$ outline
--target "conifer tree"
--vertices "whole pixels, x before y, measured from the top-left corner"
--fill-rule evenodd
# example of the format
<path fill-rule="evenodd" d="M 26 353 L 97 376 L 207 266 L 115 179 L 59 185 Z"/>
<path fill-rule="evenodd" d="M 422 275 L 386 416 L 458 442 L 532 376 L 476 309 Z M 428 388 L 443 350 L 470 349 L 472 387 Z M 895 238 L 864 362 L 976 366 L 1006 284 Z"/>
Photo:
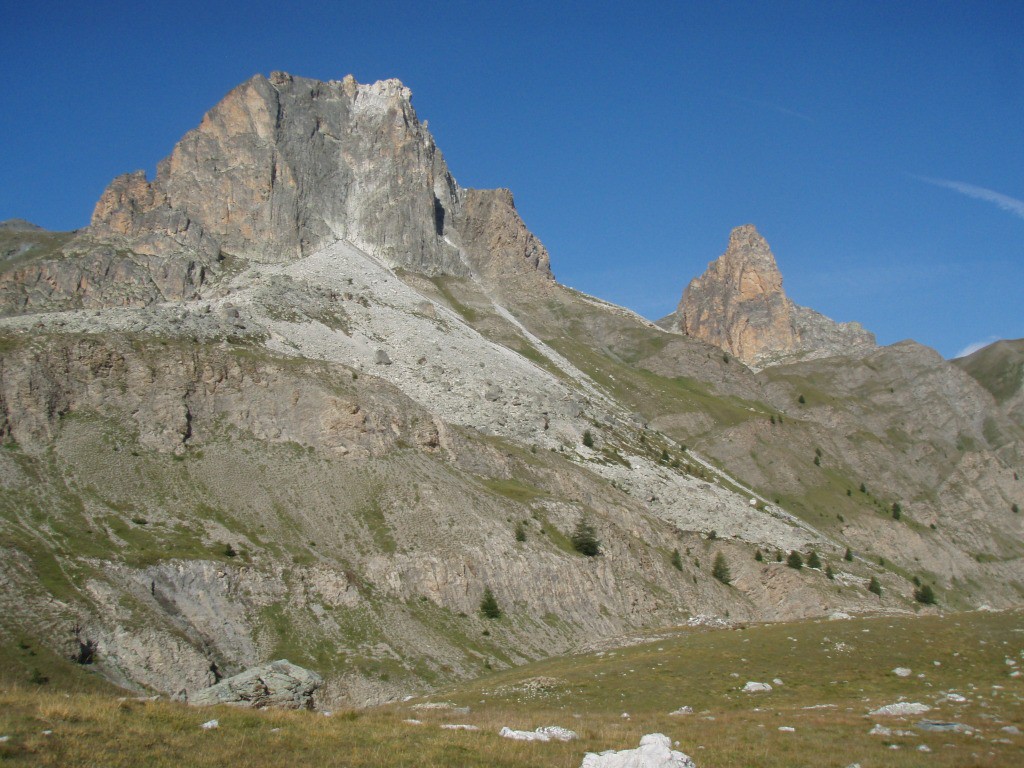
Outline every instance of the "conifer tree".
<path fill-rule="evenodd" d="M 502 617 L 502 612 L 493 593 L 489 587 L 485 587 L 482 599 L 480 605 L 480 611 L 483 616 L 490 619 L 498 619 Z"/>
<path fill-rule="evenodd" d="M 722 583 L 728 585 L 731 581 L 731 573 L 724 555 L 722 552 L 718 552 L 714 558 L 712 570 L 712 576 Z"/>

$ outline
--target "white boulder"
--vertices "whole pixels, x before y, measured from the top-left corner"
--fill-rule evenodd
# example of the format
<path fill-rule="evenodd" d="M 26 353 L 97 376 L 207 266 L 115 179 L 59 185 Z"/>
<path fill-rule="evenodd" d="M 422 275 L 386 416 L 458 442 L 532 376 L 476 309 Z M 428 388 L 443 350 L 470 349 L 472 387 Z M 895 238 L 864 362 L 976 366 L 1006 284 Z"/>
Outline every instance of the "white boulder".
<path fill-rule="evenodd" d="M 557 726 L 544 726 L 531 731 L 515 730 L 504 726 L 499 732 L 500 736 L 514 740 L 546 742 L 551 741 L 571 741 L 579 736 L 573 731 Z"/>
<path fill-rule="evenodd" d="M 772 685 L 765 683 L 752 681 L 748 681 L 745 685 L 742 690 L 749 693 L 764 692 L 770 692 L 772 689 Z"/>
<path fill-rule="evenodd" d="M 579 768 L 697 768 L 690 757 L 683 753 L 671 749 L 671 739 L 663 734 L 655 733 L 642 736 L 638 749 L 614 751 L 610 750 L 599 753 L 586 753 Z"/>

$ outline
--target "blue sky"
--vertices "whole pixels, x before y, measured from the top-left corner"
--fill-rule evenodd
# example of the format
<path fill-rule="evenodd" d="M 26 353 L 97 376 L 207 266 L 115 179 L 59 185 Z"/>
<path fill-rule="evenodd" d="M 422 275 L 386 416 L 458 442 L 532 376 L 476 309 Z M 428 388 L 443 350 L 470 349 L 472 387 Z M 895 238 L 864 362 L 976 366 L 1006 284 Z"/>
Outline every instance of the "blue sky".
<path fill-rule="evenodd" d="M 732 226 L 755 223 L 773 247 L 791 297 L 838 320 L 859 320 L 885 343 L 911 337 L 950 356 L 976 341 L 1024 337 L 1024 4 L 1017 2 L 608 3 L 280 2 L 213 3 L 1 2 L 0 61 L 6 80 L 0 119 L 0 220 L 18 216 L 55 230 L 84 226 L 103 187 L 118 173 L 142 168 L 150 171 L 227 91 L 256 72 L 284 71 L 320 79 L 398 77 L 412 88 L 419 117 L 426 120 L 462 186 L 511 187 L 526 223 L 547 245 L 560 281 L 657 319 L 674 308 L 686 283 L 723 250 Z"/>

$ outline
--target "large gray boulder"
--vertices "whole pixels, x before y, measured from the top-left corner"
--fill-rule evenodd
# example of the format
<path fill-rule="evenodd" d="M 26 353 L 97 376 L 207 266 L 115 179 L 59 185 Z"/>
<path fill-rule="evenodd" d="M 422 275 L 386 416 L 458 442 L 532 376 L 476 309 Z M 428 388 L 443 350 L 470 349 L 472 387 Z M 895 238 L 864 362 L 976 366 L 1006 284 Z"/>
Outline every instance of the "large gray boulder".
<path fill-rule="evenodd" d="M 316 673 L 284 660 L 277 660 L 251 669 L 189 695 L 187 703 L 198 706 L 224 704 L 257 708 L 311 709 L 313 705 L 313 694 L 323 683 L 323 679 Z"/>

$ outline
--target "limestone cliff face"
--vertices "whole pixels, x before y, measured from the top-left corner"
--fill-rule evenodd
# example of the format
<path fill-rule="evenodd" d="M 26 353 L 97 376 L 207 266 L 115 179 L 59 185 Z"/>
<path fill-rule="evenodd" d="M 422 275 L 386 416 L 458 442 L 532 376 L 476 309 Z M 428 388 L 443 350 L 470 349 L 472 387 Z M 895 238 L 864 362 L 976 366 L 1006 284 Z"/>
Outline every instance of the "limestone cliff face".
<path fill-rule="evenodd" d="M 412 108 L 410 90 L 394 79 L 363 86 L 349 76 L 340 81 L 321 82 L 276 72 L 268 79 L 259 74 L 233 90 L 180 141 L 150 183 L 141 172 L 116 178 L 97 203 L 91 226 L 94 236 L 124 236 L 137 252 L 167 255 L 184 251 L 197 253 L 204 262 L 227 254 L 261 262 L 284 262 L 307 255 L 344 238 L 393 265 L 429 274 L 470 275 L 475 263 L 489 267 L 497 258 L 550 275 L 546 252 L 521 223 L 507 192 L 471 192 L 458 187 L 430 133 Z M 463 249 L 461 232 L 470 234 Z"/>
<path fill-rule="evenodd" d="M 95 206 L 90 226 L 46 251 L 39 248 L 0 267 L 0 315 L 82 308 L 134 306 L 199 298 L 218 277 L 244 263 L 288 263 L 343 239 L 391 265 L 422 274 L 474 277 L 496 287 L 524 279 L 543 284 L 553 281 L 546 249 L 525 227 L 507 190 L 468 190 L 458 186 L 433 138 L 412 107 L 410 90 L 395 79 L 364 85 L 349 76 L 340 81 L 323 82 L 276 72 L 268 78 L 258 75 L 235 88 L 181 139 L 150 181 L 141 170 L 114 178 Z M 0 242 L 45 239 L 54 233 L 12 235 L 4 230 Z"/>
<path fill-rule="evenodd" d="M 684 333 L 719 347 L 751 367 L 758 368 L 788 360 L 826 357 L 857 348 L 868 348 L 874 345 L 874 336 L 855 323 L 837 323 L 814 311 L 795 304 L 786 297 L 782 285 L 782 277 L 768 244 L 752 225 L 744 225 L 733 230 L 725 253 L 709 265 L 705 273 L 692 281 L 685 290 L 671 325 Z"/>

